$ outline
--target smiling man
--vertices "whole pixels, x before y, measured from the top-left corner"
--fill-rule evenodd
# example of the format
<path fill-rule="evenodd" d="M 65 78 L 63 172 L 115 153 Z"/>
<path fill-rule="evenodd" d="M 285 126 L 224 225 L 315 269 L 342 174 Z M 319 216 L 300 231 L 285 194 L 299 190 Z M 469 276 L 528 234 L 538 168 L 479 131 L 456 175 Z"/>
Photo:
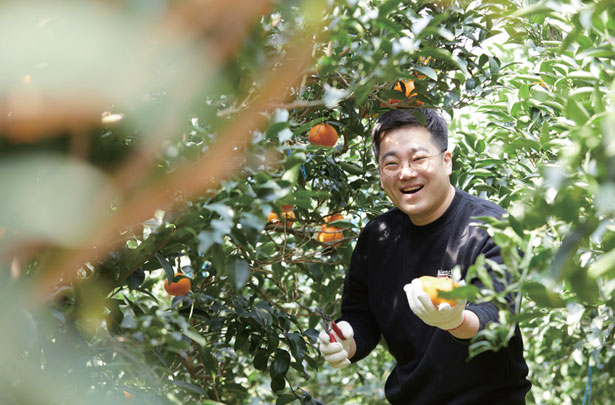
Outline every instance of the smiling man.
<path fill-rule="evenodd" d="M 362 231 L 355 247 L 345 282 L 342 300 L 342 314 L 338 324 L 341 336 L 336 333 L 334 342 L 324 330 L 320 335 L 320 349 L 327 361 L 334 367 L 342 367 L 368 356 L 382 338 L 397 362 L 385 385 L 386 398 L 393 404 L 523 404 L 531 385 L 527 379 L 528 368 L 523 358 L 523 343 L 518 327 L 508 346 L 496 352 L 483 352 L 468 362 L 468 341 L 490 322 L 498 322 L 498 309 L 491 303 L 468 303 L 460 300 L 454 305 L 445 302 L 436 307 L 422 288 L 421 276 L 450 275 L 454 267 L 459 266 L 462 280 L 466 278 L 467 271 L 480 255 L 501 263 L 500 251 L 486 231 L 474 225 L 474 217 L 487 216 L 500 217 L 505 211 L 493 203 L 470 195 L 451 186 L 449 177 L 452 172 L 452 156 L 448 148 L 448 131 L 446 121 L 433 109 L 417 108 L 408 110 L 392 110 L 382 115 L 374 128 L 372 141 L 382 188 L 396 207 L 370 221 Z M 497 290 L 502 292 L 504 285 L 487 269 Z M 478 279 L 462 281 L 484 288 Z"/>

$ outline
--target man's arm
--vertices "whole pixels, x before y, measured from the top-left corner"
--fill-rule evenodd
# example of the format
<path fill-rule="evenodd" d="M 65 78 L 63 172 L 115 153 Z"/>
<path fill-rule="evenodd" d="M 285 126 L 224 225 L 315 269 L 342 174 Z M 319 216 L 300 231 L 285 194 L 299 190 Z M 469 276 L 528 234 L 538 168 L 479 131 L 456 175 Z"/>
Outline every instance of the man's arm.
<path fill-rule="evenodd" d="M 323 331 L 319 334 L 320 344 L 320 349 L 326 359 L 333 367 L 338 368 L 350 364 L 350 358 L 354 362 L 366 356 L 377 344 L 379 340 L 380 332 L 376 321 L 371 313 L 368 303 L 367 258 L 368 248 L 365 228 L 360 235 L 354 250 L 344 284 L 342 299 L 341 317 L 335 321 L 344 335 L 345 340 L 335 334 L 336 342 L 331 342 L 328 334 Z M 342 328 L 343 324 L 347 324 L 347 328 Z"/>
<path fill-rule="evenodd" d="M 472 311 L 466 309 L 463 312 L 463 322 L 459 327 L 449 330 L 450 334 L 459 339 L 469 339 L 473 337 L 478 333 L 480 324 L 478 316 Z"/>
<path fill-rule="evenodd" d="M 350 345 L 348 353 L 348 359 L 352 359 L 352 358 L 356 352 L 356 343 L 353 337 L 350 343 Z"/>
<path fill-rule="evenodd" d="M 342 297 L 341 316 L 338 321 L 347 321 L 354 330 L 354 338 L 348 351 L 349 359 L 357 361 L 363 358 L 374 349 L 380 339 L 380 332 L 378 324 L 371 311 L 369 305 L 368 259 L 367 255 L 369 251 L 368 242 L 369 224 L 361 233 L 357 241 L 350 263 L 348 272 L 345 279 Z"/>
<path fill-rule="evenodd" d="M 459 311 L 460 307 L 456 306 L 451 307 L 447 304 L 439 308 L 432 304 L 422 290 L 422 286 L 418 281 L 408 284 L 405 288 L 411 308 L 415 314 L 428 324 L 446 330 L 458 339 L 469 339 L 475 336 L 482 327 L 487 323 L 493 321 L 497 322 L 499 312 L 495 305 L 489 302 L 480 304 L 470 303 L 466 306 L 465 300 L 457 305 L 463 305 L 463 311 Z M 481 250 L 481 254 L 495 262 L 502 263 L 499 247 L 494 243 L 493 239 L 489 237 Z M 495 290 L 501 292 L 504 288 L 504 284 L 495 277 L 491 268 L 486 269 L 490 276 Z M 479 288 L 485 288 L 478 278 L 470 281 Z M 459 323 L 457 327 L 452 327 L 450 323 Z M 512 305 L 512 297 L 507 297 L 511 303 Z"/>

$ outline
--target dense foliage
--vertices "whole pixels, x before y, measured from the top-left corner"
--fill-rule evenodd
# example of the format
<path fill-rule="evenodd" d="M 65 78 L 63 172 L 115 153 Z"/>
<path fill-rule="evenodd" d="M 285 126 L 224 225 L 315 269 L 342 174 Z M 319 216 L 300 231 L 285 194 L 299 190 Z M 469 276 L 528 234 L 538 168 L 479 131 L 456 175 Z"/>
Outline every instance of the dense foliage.
<path fill-rule="evenodd" d="M 127 0 L 88 8 L 68 1 L 58 8 L 3 3 L 7 34 L 23 33 L 25 40 L 0 48 L 12 61 L 9 79 L 0 81 L 0 184 L 4 195 L 0 207 L 0 275 L 3 292 L 0 319 L 11 328 L 0 336 L 0 403 L 243 403 L 384 403 L 383 385 L 393 361 L 381 344 L 365 361 L 338 371 L 324 365 L 315 344 L 320 322 L 317 308 L 336 316 L 343 280 L 357 235 L 368 220 L 392 207 L 380 187 L 368 135 L 378 114 L 390 108 L 420 105 L 440 108 L 450 116 L 455 186 L 499 203 L 510 215 L 487 226 L 504 253 L 504 264 L 495 269 L 511 276 L 510 291 L 520 291 L 512 314 L 501 294 L 465 286 L 456 293 L 474 300 L 491 300 L 501 307 L 501 322 L 482 331 L 470 347 L 473 354 L 505 345 L 516 322 L 521 324 L 533 384 L 528 403 L 578 403 L 584 398 L 606 404 L 614 388 L 615 232 L 615 45 L 615 5 L 611 1 L 526 3 L 519 1 L 232 1 L 222 7 L 199 1 L 154 3 Z M 318 123 L 330 123 L 340 136 L 334 148 L 309 144 L 308 131 Z M 186 296 L 168 296 L 162 285 L 179 271 L 191 279 L 191 290 Z M 70 52 L 97 42 L 102 69 Z M 470 269 L 483 279 L 485 262 Z M 101 23 L 82 24 L 104 11 Z M 344 237 L 328 241 L 323 225 L 330 233 Z M 45 49 L 65 50 L 64 59 Z M 133 52 L 115 50 L 119 41 Z M 83 29 L 80 42 L 70 32 Z M 32 52 L 23 58 L 23 45 Z"/>

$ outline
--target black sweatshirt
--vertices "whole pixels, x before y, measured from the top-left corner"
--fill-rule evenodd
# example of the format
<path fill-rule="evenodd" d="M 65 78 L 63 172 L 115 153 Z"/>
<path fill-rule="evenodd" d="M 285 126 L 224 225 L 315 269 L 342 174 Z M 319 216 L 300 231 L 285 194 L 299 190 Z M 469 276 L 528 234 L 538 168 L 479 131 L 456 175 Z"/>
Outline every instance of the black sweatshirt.
<path fill-rule="evenodd" d="M 425 226 L 415 226 L 406 214 L 396 208 L 370 221 L 362 231 L 355 248 L 344 285 L 341 319 L 348 321 L 353 329 L 358 351 L 351 360 L 355 362 L 367 356 L 383 336 L 387 346 L 397 363 L 385 384 L 385 394 L 390 403 L 398 404 L 522 404 L 531 384 L 526 378 L 528 369 L 523 357 L 523 345 L 519 328 L 506 347 L 496 352 L 491 351 L 483 352 L 468 362 L 468 342 L 456 339 L 448 332 L 425 324 L 411 311 L 403 287 L 414 279 L 423 275 L 437 276 L 438 270 L 450 270 L 459 264 L 464 279 L 468 269 L 480 254 L 501 264 L 499 249 L 485 230 L 471 225 L 477 222 L 473 217 L 484 216 L 501 217 L 505 210 L 492 203 L 457 190 L 449 208 L 439 219 Z M 481 330 L 487 322 L 498 321 L 498 310 L 492 303 L 474 304 L 470 303 L 465 307 L 478 315 Z M 466 280 L 478 286 L 483 287 L 478 280 Z M 495 288 L 501 291 L 502 285 L 494 280 Z"/>

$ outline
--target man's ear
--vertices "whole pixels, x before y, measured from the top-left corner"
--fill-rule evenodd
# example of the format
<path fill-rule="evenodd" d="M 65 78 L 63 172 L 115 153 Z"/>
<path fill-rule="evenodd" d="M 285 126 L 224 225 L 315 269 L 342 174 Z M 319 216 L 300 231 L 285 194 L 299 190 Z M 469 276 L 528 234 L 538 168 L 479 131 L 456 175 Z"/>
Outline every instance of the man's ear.
<path fill-rule="evenodd" d="M 449 174 L 449 177 L 452 173 L 452 154 L 451 152 L 447 150 L 448 151 L 444 152 L 443 157 L 444 165 L 448 176 Z"/>

